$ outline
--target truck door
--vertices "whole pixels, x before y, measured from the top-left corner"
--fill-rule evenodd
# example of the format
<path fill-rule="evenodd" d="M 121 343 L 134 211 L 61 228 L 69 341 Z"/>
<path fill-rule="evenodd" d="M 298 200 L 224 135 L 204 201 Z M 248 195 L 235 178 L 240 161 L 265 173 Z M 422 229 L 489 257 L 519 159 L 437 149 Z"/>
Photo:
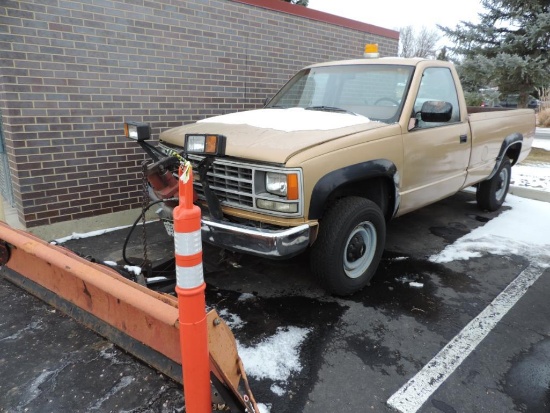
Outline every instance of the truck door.
<path fill-rule="evenodd" d="M 404 156 L 400 214 L 444 198 L 458 191 L 464 185 L 471 148 L 471 138 L 467 116 L 462 116 L 456 87 L 451 70 L 446 67 L 429 67 L 424 70 L 414 105 L 414 113 L 410 116 L 416 119 L 416 125 L 412 124 L 403 134 Z M 424 122 L 420 119 L 420 111 L 425 101 L 443 101 L 448 102 L 453 106 L 452 118 L 447 122 L 442 123 Z"/>

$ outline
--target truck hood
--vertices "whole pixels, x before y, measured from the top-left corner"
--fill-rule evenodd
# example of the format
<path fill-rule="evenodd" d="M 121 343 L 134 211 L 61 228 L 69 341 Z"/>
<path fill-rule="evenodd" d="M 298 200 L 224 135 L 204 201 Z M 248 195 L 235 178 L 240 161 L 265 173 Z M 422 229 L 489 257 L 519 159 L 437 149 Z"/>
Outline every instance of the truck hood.
<path fill-rule="evenodd" d="M 165 142 L 182 147 L 186 134 L 219 134 L 227 137 L 226 155 L 235 157 L 275 163 L 285 163 L 292 156 L 311 147 L 352 134 L 382 127 L 387 124 L 372 121 L 360 115 L 293 108 L 284 109 L 274 108 L 239 112 L 205 119 L 193 124 L 183 126 L 161 132 L 160 139 Z"/>

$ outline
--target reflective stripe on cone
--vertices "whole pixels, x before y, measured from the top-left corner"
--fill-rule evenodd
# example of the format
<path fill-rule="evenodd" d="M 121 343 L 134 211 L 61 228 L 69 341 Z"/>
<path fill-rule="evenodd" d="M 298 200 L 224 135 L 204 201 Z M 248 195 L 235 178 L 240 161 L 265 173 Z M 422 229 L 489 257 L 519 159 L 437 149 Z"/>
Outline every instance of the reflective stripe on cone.
<path fill-rule="evenodd" d="M 202 252 L 202 246 L 201 229 L 193 232 L 188 233 L 184 233 L 174 232 L 175 254 L 181 256 L 185 256 L 194 255 L 198 253 Z"/>
<path fill-rule="evenodd" d="M 176 278 L 178 287 L 186 289 L 193 288 L 200 286 L 204 281 L 202 261 L 202 248 L 201 229 L 188 233 L 174 233 L 175 250 L 176 258 Z"/>

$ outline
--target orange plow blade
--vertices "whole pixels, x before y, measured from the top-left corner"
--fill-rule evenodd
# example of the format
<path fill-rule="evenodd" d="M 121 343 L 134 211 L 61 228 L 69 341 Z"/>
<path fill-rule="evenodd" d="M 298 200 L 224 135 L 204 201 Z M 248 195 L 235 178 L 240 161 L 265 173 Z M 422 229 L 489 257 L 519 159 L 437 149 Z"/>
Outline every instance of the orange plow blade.
<path fill-rule="evenodd" d="M 91 262 L 62 247 L 50 244 L 28 233 L 14 229 L 0 221 L 0 274 L 7 279 L 65 313 L 176 381 L 182 382 L 181 358 L 177 299 L 173 296 L 155 292 L 127 279 L 108 267 Z M 232 411 L 258 411 L 248 385 L 242 364 L 237 352 L 234 337 L 228 328 L 215 312 L 208 313 L 211 378 L 217 389 Z M 239 389 L 240 384 L 244 386 L 244 391 Z"/>

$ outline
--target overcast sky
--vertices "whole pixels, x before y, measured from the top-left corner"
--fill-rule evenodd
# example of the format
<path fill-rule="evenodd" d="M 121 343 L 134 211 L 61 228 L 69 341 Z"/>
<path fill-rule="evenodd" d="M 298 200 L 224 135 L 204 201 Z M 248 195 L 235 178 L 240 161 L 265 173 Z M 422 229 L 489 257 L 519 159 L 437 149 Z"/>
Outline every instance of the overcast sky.
<path fill-rule="evenodd" d="M 483 8 L 478 0 L 443 1 L 439 0 L 386 0 L 372 1 L 350 0 L 309 0 L 309 8 L 318 10 L 382 27 L 399 31 L 400 27 L 411 25 L 415 27 L 425 26 L 430 29 L 436 29 L 436 24 L 453 27 L 462 20 L 466 21 L 477 22 L 477 15 Z"/>

